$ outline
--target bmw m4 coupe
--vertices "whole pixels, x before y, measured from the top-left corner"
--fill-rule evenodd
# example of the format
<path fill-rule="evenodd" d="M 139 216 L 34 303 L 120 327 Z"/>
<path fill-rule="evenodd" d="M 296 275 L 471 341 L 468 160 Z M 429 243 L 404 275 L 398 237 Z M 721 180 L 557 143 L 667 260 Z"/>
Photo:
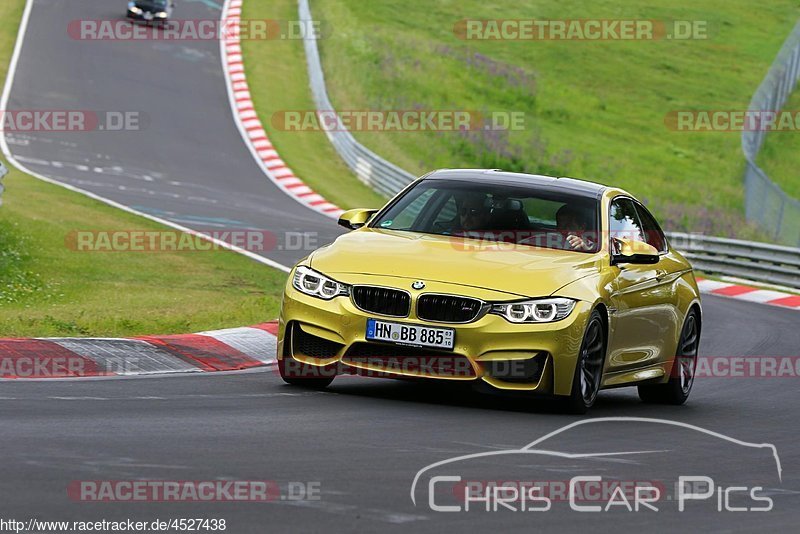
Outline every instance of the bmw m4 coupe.
<path fill-rule="evenodd" d="M 652 214 L 624 190 L 579 180 L 487 170 L 438 170 L 414 181 L 381 209 L 354 209 L 342 214 L 338 223 L 351 231 L 297 263 L 288 279 L 281 308 L 278 345 L 278 368 L 286 383 L 324 388 L 339 374 L 466 381 L 486 389 L 522 391 L 561 399 L 570 412 L 583 413 L 593 405 L 600 389 L 635 385 L 643 402 L 685 403 L 693 384 L 701 327 L 700 297 L 691 264 L 671 246 Z"/>

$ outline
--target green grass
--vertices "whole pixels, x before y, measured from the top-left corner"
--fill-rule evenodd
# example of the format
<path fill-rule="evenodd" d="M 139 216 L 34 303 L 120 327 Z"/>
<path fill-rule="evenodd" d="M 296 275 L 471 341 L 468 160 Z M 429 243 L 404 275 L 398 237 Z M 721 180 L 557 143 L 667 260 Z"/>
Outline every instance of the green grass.
<path fill-rule="evenodd" d="M 757 161 L 759 165 L 773 181 L 779 185 L 786 193 L 796 199 L 800 199 L 800 131 L 779 131 L 769 133 L 766 137 Z M 795 91 L 791 96 L 784 109 L 793 111 L 795 113 L 800 113 L 800 91 Z"/>
<path fill-rule="evenodd" d="M 336 109 L 451 109 L 524 112 L 526 129 L 498 134 L 355 132 L 356 138 L 383 156 L 417 175 L 439 167 L 497 167 L 512 170 L 571 176 L 622 186 L 646 201 L 669 229 L 756 238 L 760 233 L 743 223 L 742 158 L 739 133 L 690 133 L 673 131 L 665 125 L 665 115 L 674 110 L 745 109 L 800 11 L 795 0 L 778 0 L 759 6 L 757 20 L 753 18 L 753 3 L 745 0 L 678 0 L 656 7 L 642 0 L 577 2 L 541 0 L 535 2 L 462 0 L 397 2 L 390 0 L 312 0 L 312 14 L 330 29 L 330 36 L 319 41 L 330 95 Z M 710 39 L 686 41 L 611 41 L 597 42 L 463 41 L 453 35 L 454 22 L 462 19 L 533 18 L 538 19 L 613 18 L 709 20 Z M 248 76 L 264 123 L 276 109 L 311 109 L 301 42 L 246 42 Z M 344 188 L 355 179 L 345 175 L 322 134 L 270 132 L 285 157 L 310 183 L 346 193 L 342 205 L 364 204 Z M 289 0 L 246 1 L 244 17 L 295 18 L 296 3 Z"/>
<path fill-rule="evenodd" d="M 251 40 L 243 42 L 243 51 L 251 93 L 260 118 L 271 140 L 283 159 L 287 161 L 297 175 L 328 200 L 344 208 L 361 207 L 380 207 L 385 203 L 385 199 L 357 180 L 334 150 L 323 132 L 289 132 L 276 129 L 271 122 L 273 114 L 285 111 L 310 110 L 314 109 L 308 81 L 304 48 L 301 40 Z M 297 4 L 295 0 L 249 0 L 244 3 L 243 19 L 258 19 L 297 20 Z"/>
<path fill-rule="evenodd" d="M 277 315 L 285 274 L 229 251 L 187 252 L 84 252 L 75 250 L 66 243 L 69 233 L 78 230 L 165 230 L 162 226 L 12 170 L 6 181 L 8 186 L 0 212 L 0 336 L 123 336 L 159 333 L 181 333 L 253 324 L 272 319 Z"/>
<path fill-rule="evenodd" d="M 144 334 L 181 333 L 252 324 L 272 319 L 277 316 L 285 274 L 228 251 L 156 253 L 116 252 L 77 252 L 67 246 L 66 237 L 75 230 L 165 230 L 163 226 L 121 211 L 81 195 L 12 170 L 4 181 L 7 188 L 0 209 L 0 337 L 19 336 L 126 336 Z M 3 0 L 0 7 L 0 75 L 4 80 L 24 0 Z"/>

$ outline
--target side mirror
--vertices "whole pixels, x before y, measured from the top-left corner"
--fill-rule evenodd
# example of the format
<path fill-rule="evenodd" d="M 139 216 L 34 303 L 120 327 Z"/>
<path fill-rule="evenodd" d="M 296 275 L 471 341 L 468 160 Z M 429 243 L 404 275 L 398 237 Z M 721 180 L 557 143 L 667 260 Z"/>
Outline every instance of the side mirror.
<path fill-rule="evenodd" d="M 613 238 L 613 244 L 615 249 L 612 253 L 612 265 L 623 264 L 655 264 L 659 262 L 660 258 L 658 250 L 647 243 L 634 240 Z"/>
<path fill-rule="evenodd" d="M 371 217 L 380 210 L 374 209 L 365 209 L 361 208 L 359 209 L 351 209 L 341 214 L 338 220 L 338 224 L 343 227 L 348 229 L 353 230 L 363 227 L 371 218 Z"/>

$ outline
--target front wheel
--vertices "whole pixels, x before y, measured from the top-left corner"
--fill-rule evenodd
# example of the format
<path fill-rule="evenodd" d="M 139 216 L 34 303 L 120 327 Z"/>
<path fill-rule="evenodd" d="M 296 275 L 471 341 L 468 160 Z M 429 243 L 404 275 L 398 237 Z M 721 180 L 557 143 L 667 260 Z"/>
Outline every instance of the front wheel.
<path fill-rule="evenodd" d="M 601 314 L 596 309 L 590 316 L 579 353 L 574 375 L 571 394 L 566 401 L 566 408 L 568 412 L 576 414 L 584 414 L 595 402 L 600 386 L 606 350 L 605 330 Z"/>
<path fill-rule="evenodd" d="M 311 389 L 323 389 L 330 385 L 335 377 L 335 370 L 332 368 L 307 365 L 294 359 L 290 356 L 285 356 L 278 361 L 278 368 L 281 377 L 286 383 Z"/>
<path fill-rule="evenodd" d="M 692 308 L 686 318 L 678 345 L 678 350 L 668 382 L 664 384 L 642 385 L 637 388 L 640 398 L 643 402 L 679 405 L 684 404 L 688 398 L 693 385 L 697 361 L 700 336 L 700 325 L 697 311 Z"/>

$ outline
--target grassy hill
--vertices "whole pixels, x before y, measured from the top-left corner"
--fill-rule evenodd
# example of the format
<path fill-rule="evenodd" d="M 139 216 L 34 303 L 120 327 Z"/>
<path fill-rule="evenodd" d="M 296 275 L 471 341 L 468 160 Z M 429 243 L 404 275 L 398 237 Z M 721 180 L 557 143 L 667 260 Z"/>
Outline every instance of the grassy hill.
<path fill-rule="evenodd" d="M 450 109 L 523 112 L 526 128 L 509 132 L 356 132 L 357 139 L 393 162 L 417 174 L 439 167 L 480 166 L 578 177 L 621 186 L 645 199 L 670 228 L 752 237 L 758 233 L 743 224 L 742 158 L 738 132 L 680 132 L 666 127 L 665 116 L 677 110 L 744 109 L 799 14 L 800 7 L 794 0 L 777 0 L 757 6 L 746 0 L 678 0 L 656 7 L 649 2 L 539 0 L 535 2 L 452 0 L 438 2 L 375 0 L 311 0 L 312 13 L 326 28 L 326 37 L 319 41 L 331 99 L 337 109 Z M 468 19 L 642 19 L 707 21 L 708 35 L 706 40 L 603 41 L 466 41 L 453 34 L 456 21 Z M 245 48 L 249 69 L 266 69 L 262 62 L 280 66 L 279 77 L 256 77 L 257 104 L 266 124 L 275 110 L 310 108 L 303 68 L 286 66 L 287 61 L 303 59 L 301 42 L 249 42 Z M 246 1 L 245 17 L 296 18 L 296 2 L 289 0 Z M 293 165 L 304 166 L 294 146 L 303 143 L 307 149 L 325 137 L 320 133 L 270 131 Z M 338 162 L 330 162 L 333 174 L 311 169 L 303 178 L 323 184 L 347 183 Z M 273 84 L 272 93 L 290 93 L 290 102 L 268 104 L 263 84 Z M 350 207 L 357 202 L 345 198 L 341 203 Z"/>

